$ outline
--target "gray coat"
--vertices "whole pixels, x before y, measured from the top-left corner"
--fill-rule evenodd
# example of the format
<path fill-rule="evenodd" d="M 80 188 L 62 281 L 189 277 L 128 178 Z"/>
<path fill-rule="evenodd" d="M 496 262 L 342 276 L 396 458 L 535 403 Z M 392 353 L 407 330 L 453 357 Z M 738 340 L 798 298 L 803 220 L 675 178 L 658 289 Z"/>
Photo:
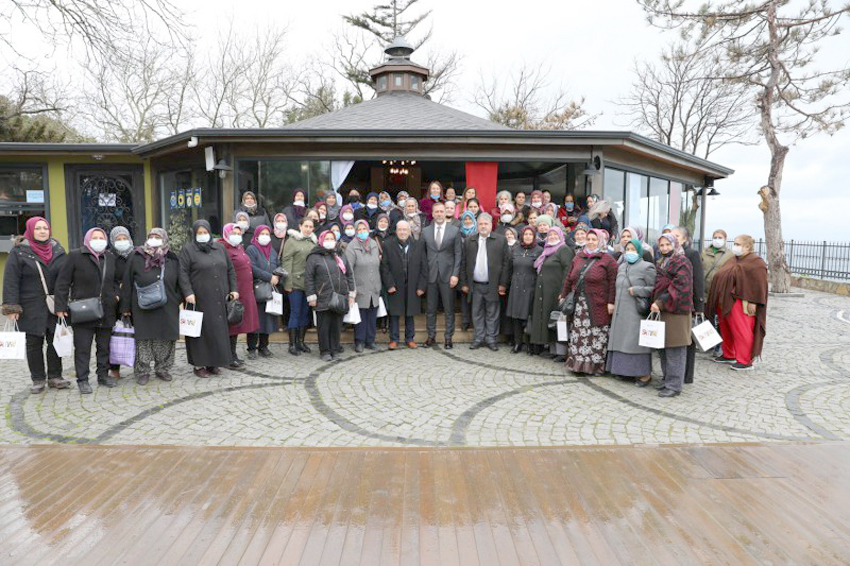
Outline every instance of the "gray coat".
<path fill-rule="evenodd" d="M 462 239 L 460 229 L 446 222 L 441 244 L 439 249 L 436 244 L 435 233 L 436 224 L 432 223 L 423 229 L 421 237 L 425 244 L 428 269 L 427 282 L 431 284 L 439 282 L 448 283 L 451 276 L 459 278 L 462 258 Z"/>
<path fill-rule="evenodd" d="M 369 250 L 367 253 L 365 244 L 355 237 L 346 248 L 344 254 L 352 270 L 356 292 L 356 302 L 358 307 L 365 309 L 372 307 L 377 307 L 381 293 L 382 286 L 380 270 L 381 256 L 381 248 L 377 241 L 373 239 L 369 242 Z"/>
<path fill-rule="evenodd" d="M 642 354 L 651 353 L 652 349 L 638 346 L 640 325 L 642 318 L 637 309 L 636 297 L 651 297 L 656 277 L 655 265 L 640 258 L 634 265 L 624 262 L 620 264 L 617 274 L 615 308 L 609 332 L 608 350 L 628 354 Z M 629 286 L 634 287 L 634 296 L 629 294 Z"/>

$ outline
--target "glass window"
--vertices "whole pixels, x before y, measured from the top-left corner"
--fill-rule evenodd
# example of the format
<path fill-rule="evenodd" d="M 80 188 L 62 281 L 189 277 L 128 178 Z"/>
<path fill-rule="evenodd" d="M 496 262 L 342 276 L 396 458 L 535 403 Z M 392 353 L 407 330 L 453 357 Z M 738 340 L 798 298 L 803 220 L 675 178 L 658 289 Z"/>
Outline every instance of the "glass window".
<path fill-rule="evenodd" d="M 649 189 L 647 203 L 647 208 L 648 212 L 646 230 L 647 237 L 650 241 L 654 241 L 660 236 L 663 225 L 669 222 L 668 194 L 669 186 L 669 181 L 652 177 L 649 182 Z"/>
<path fill-rule="evenodd" d="M 239 194 L 236 198 L 241 202 L 241 194 L 248 190 L 256 191 L 264 201 L 264 205 L 271 216 L 292 203 L 294 193 L 298 188 L 307 191 L 308 206 L 313 206 L 330 188 L 330 161 L 259 160 L 239 161 L 238 170 L 238 180 Z"/>
<path fill-rule="evenodd" d="M 199 219 L 205 219 L 209 221 L 214 234 L 219 235 L 224 223 L 230 222 L 230 218 L 223 218 L 220 184 L 216 171 L 208 172 L 202 168 L 161 172 L 159 176 L 160 196 L 160 208 L 162 216 L 162 224 L 174 239 L 175 234 L 187 233 L 193 222 Z"/>
<path fill-rule="evenodd" d="M 620 225 L 623 227 L 630 225 L 637 225 L 645 228 L 646 224 L 647 214 L 646 198 L 648 179 L 646 176 L 634 173 L 627 173 L 627 212 L 624 224 Z"/>
<path fill-rule="evenodd" d="M 673 182 L 670 189 L 679 191 L 680 196 L 680 200 L 678 224 L 686 227 L 691 233 L 696 247 L 700 247 L 701 215 L 700 207 L 702 203 L 702 198 L 696 195 L 701 188 L 693 185 L 677 183 Z"/>
<path fill-rule="evenodd" d="M 45 191 L 43 171 L 41 166 L 0 167 L 0 236 L 8 236 L 24 234 L 26 221 L 30 218 L 36 216 L 47 217 L 45 204 L 47 200 Z"/>
<path fill-rule="evenodd" d="M 379 75 L 377 82 L 377 86 L 378 90 L 385 90 L 387 87 L 387 79 L 386 75 L 381 75 L 380 77 Z"/>
<path fill-rule="evenodd" d="M 419 90 L 419 78 L 416 76 L 411 76 L 411 88 L 414 90 Z"/>
<path fill-rule="evenodd" d="M 394 85 L 397 87 L 401 87 L 403 84 L 403 75 L 398 73 L 396 73 L 392 76 L 394 76 Z"/>
<path fill-rule="evenodd" d="M 604 173 L 603 194 L 603 198 L 610 199 L 613 203 L 615 214 L 620 227 L 622 228 L 624 224 L 624 218 L 626 198 L 625 191 L 625 172 L 605 167 Z"/>

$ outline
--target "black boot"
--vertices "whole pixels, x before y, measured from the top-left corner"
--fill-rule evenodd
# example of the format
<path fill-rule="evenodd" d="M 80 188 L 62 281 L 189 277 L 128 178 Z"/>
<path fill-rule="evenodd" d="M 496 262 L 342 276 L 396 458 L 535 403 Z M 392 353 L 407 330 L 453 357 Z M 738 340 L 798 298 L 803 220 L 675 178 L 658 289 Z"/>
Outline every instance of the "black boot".
<path fill-rule="evenodd" d="M 299 342 L 298 335 L 299 329 L 295 328 L 291 328 L 289 331 L 289 346 L 288 350 L 290 354 L 296 356 L 300 355 Z"/>
<path fill-rule="evenodd" d="M 308 328 L 304 327 L 299 329 L 299 335 L 298 346 L 299 350 L 305 353 L 311 353 L 311 349 L 306 345 L 305 340 L 307 329 Z"/>

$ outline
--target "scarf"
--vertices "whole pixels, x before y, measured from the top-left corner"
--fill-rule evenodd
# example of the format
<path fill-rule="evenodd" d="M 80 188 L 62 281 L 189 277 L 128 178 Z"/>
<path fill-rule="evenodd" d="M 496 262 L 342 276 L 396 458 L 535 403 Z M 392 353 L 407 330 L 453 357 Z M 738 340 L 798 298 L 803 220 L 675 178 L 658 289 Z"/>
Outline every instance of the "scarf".
<path fill-rule="evenodd" d="M 609 238 L 608 232 L 602 229 L 592 229 L 588 232 L 595 234 L 597 237 L 599 242 L 597 248 L 594 250 L 585 249 L 586 253 L 589 255 L 598 251 L 605 252 L 607 248 L 607 245 Z"/>
<path fill-rule="evenodd" d="M 370 253 L 372 240 L 370 236 L 365 240 L 361 240 L 361 245 L 366 253 Z M 363 225 L 367 228 L 367 235 L 371 230 L 369 225 L 366 220 L 360 219 L 355 224 L 355 233 L 357 230 L 358 226 Z"/>
<path fill-rule="evenodd" d="M 554 226 L 554 218 L 551 216 L 547 214 L 543 214 L 538 216 L 535 222 L 536 223 L 538 223 L 542 221 L 547 223 L 548 224 L 550 228 Z"/>
<path fill-rule="evenodd" d="M 474 214 L 470 211 L 466 211 L 461 214 L 460 220 L 462 236 L 469 237 L 477 234 L 477 222 Z M 473 223 L 471 227 L 466 227 L 464 224 L 464 219 L 467 217 L 471 218 Z"/>
<path fill-rule="evenodd" d="M 323 245 L 326 235 L 333 233 L 329 230 L 324 230 L 319 236 L 318 243 L 322 250 L 332 255 L 336 262 L 342 274 L 345 275 L 346 273 L 346 269 L 345 264 L 343 260 L 337 252 L 337 249 L 330 250 L 326 250 Z"/>
<path fill-rule="evenodd" d="M 53 256 L 53 248 L 51 240 L 51 235 L 50 226 L 46 219 L 42 217 L 32 217 L 26 221 L 26 227 L 24 237 L 34 252 L 45 264 L 49 264 Z M 34 235 L 35 225 L 40 221 L 46 222 L 49 232 L 47 241 L 41 242 L 36 241 Z"/>
<path fill-rule="evenodd" d="M 245 191 L 242 195 L 241 203 L 244 210 L 250 214 L 255 214 L 258 210 L 259 206 L 259 202 L 257 197 L 255 193 L 251 191 Z M 252 207 L 245 204 L 245 199 L 248 195 L 252 196 L 255 203 Z"/>
<path fill-rule="evenodd" d="M 672 244 L 673 248 L 672 252 L 666 255 L 662 254 L 658 261 L 658 265 L 662 268 L 666 267 L 672 257 L 684 254 L 684 250 L 679 243 L 677 238 L 671 233 L 660 235 L 658 241 L 660 242 L 663 238 Z"/>
<path fill-rule="evenodd" d="M 272 230 L 266 225 L 258 225 L 254 231 L 251 243 L 253 245 L 265 256 L 267 260 L 270 259 L 271 254 L 272 250 L 272 246 L 271 241 L 265 246 L 260 244 L 258 240 L 260 233 L 264 230 Z"/>
<path fill-rule="evenodd" d="M 543 195 L 542 191 L 538 190 L 533 190 L 528 200 L 527 205 L 530 210 L 536 210 L 539 214 L 543 214 L 543 210 L 545 205 L 543 204 Z M 542 204 L 538 207 L 536 207 L 531 204 L 535 199 L 536 197 Z"/>
<path fill-rule="evenodd" d="M 537 246 L 536 229 L 532 226 L 528 225 L 522 229 L 520 234 L 518 238 L 521 246 L 526 249 L 530 249 Z M 531 243 L 527 244 L 524 243 L 524 234 L 530 231 L 533 236 Z"/>
<path fill-rule="evenodd" d="M 221 241 L 222 241 L 226 248 L 231 249 L 239 247 L 237 246 L 233 246 L 229 243 L 228 239 L 230 234 L 232 233 L 233 229 L 237 227 L 234 223 L 227 223 L 223 228 Z"/>
<path fill-rule="evenodd" d="M 768 283 L 767 266 L 764 260 L 757 254 L 752 252 L 740 257 L 732 257 L 721 267 L 713 278 L 705 313 L 713 315 L 719 312 L 728 317 L 738 298 L 756 304 L 756 322 L 754 330 L 754 337 L 751 355 L 755 358 L 761 356 L 766 329 L 766 307 L 768 299 Z"/>
<path fill-rule="evenodd" d="M 274 216 L 272 224 L 274 225 L 274 236 L 282 240 L 285 240 L 287 234 L 288 224 L 288 220 L 285 214 L 279 213 Z M 278 218 L 279 219 L 286 221 L 287 229 L 280 231 L 275 227 L 278 222 Z"/>
<path fill-rule="evenodd" d="M 199 251 L 207 253 L 212 249 L 212 233 L 211 226 L 207 220 L 198 220 L 193 223 L 191 239 Z M 210 235 L 210 241 L 206 243 L 199 243 L 196 239 L 197 233 L 199 228 L 205 228 Z"/>
<path fill-rule="evenodd" d="M 306 194 L 303 190 L 299 189 L 294 192 L 293 198 L 293 203 L 291 206 L 295 214 L 295 218 L 298 219 L 302 218 L 306 213 L 306 207 L 307 201 Z M 299 194 L 301 195 L 305 205 L 302 206 L 294 204 L 294 201 Z"/>
<path fill-rule="evenodd" d="M 95 227 L 88 230 L 85 234 L 83 244 L 93 255 L 97 259 L 99 259 L 103 252 L 97 252 L 91 247 L 90 243 L 95 232 L 99 232 L 103 234 L 106 239 L 106 233 L 100 228 Z"/>
<path fill-rule="evenodd" d="M 115 254 L 121 257 L 127 258 L 133 251 L 133 242 L 129 231 L 124 226 L 116 226 L 110 231 L 109 238 L 110 243 Z M 130 242 L 130 246 L 126 251 L 122 252 L 118 251 L 115 247 L 116 240 L 120 235 L 126 236 Z"/>
<path fill-rule="evenodd" d="M 565 246 L 565 243 L 563 231 L 558 227 L 552 227 L 549 231 L 549 233 L 554 232 L 558 235 L 559 241 L 554 244 L 548 243 L 548 233 L 547 236 L 547 240 L 544 246 L 544 250 L 543 251 L 534 262 L 534 266 L 536 269 L 538 274 L 540 274 L 542 270 L 543 264 L 546 258 L 556 253 L 561 248 Z"/>
<path fill-rule="evenodd" d="M 327 219 L 331 221 L 335 220 L 338 218 L 340 210 L 340 206 L 335 199 L 333 204 L 329 205 L 325 202 L 327 213 Z"/>
<path fill-rule="evenodd" d="M 234 224 L 238 223 L 241 216 L 247 223 L 250 228 L 250 216 L 246 211 L 239 210 L 234 213 L 233 220 Z"/>
<path fill-rule="evenodd" d="M 169 251 L 169 238 L 167 232 L 161 228 L 152 228 L 149 233 L 159 236 L 162 240 L 162 245 L 157 248 L 150 247 L 146 242 L 137 249 L 145 258 L 145 262 L 144 271 L 149 271 L 154 268 L 159 269 L 163 266 Z"/>

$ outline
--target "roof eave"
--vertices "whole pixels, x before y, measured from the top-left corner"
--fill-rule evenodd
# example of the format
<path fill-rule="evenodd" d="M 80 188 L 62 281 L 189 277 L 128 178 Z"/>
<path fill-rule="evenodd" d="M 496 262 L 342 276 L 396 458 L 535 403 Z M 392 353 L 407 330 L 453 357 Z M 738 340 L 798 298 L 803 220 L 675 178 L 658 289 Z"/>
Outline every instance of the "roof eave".
<path fill-rule="evenodd" d="M 0 142 L 0 155 L 29 155 L 52 154 L 69 154 L 126 155 L 134 155 L 137 144 L 72 143 L 49 143 L 27 142 Z"/>

